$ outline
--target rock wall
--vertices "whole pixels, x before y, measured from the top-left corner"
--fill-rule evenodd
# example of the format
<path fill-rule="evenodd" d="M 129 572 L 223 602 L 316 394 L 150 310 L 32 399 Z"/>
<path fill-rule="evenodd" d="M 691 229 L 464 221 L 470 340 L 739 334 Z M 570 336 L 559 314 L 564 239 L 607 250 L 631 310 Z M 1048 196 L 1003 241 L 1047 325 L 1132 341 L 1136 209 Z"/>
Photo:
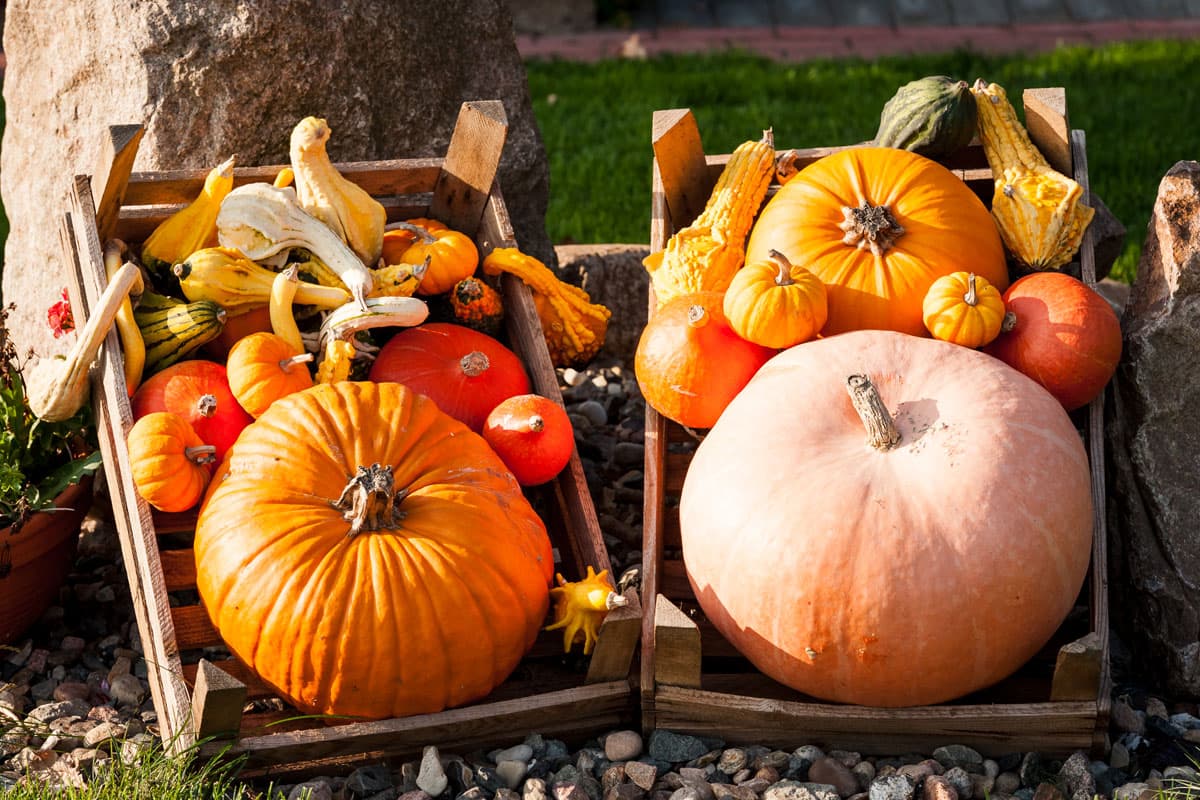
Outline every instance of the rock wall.
<path fill-rule="evenodd" d="M 111 124 L 142 123 L 146 128 L 134 170 L 211 167 L 235 152 L 241 165 L 287 163 L 289 132 L 306 115 L 325 116 L 334 131 L 328 149 L 335 162 L 444 155 L 461 102 L 477 99 L 503 100 L 510 125 L 499 177 L 521 246 L 551 264 L 554 256 L 543 224 L 548 197 L 548 169 L 508 11 L 503 0 L 429 0 L 397 4 L 374 0 L 319 3 L 285 0 L 191 2 L 187 0 L 71 2 L 67 0 L 13 0 L 7 8 L 4 42 L 7 64 L 3 90 L 8 113 L 0 160 L 0 192 L 13 227 L 4 252 L 3 297 L 18 306 L 10 322 L 21 350 L 33 345 L 39 353 L 62 352 L 69 339 L 52 340 L 44 313 L 67 281 L 57 232 L 71 176 L 93 171 L 103 131 Z"/>
<path fill-rule="evenodd" d="M 1200 162 L 1180 161 L 1161 180 L 1139 267 L 1122 320 L 1124 350 L 1106 410 L 1111 609 L 1114 623 L 1133 651 L 1140 670 L 1173 695 L 1200 697 L 1200 489 Z"/>

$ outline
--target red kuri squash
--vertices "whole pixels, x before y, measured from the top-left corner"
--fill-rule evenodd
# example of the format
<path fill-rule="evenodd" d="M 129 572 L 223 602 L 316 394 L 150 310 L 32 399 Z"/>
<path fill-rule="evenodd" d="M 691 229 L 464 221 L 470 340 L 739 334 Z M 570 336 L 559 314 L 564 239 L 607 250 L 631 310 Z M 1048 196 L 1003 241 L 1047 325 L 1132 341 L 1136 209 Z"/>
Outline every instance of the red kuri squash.
<path fill-rule="evenodd" d="M 1058 402 L 1036 383 L 982 352 L 940 341 L 884 331 L 862 331 L 801 344 L 774 357 L 736 397 L 697 449 L 682 488 L 680 514 L 683 554 L 688 576 L 703 611 L 725 637 L 767 676 L 813 696 L 833 701 L 892 707 L 945 702 L 994 683 L 1023 665 L 1052 636 L 1074 604 L 1088 567 L 1092 536 L 1090 471 L 1080 436 Z"/>
<path fill-rule="evenodd" d="M 225 367 L 215 362 L 198 359 L 180 361 L 156 373 L 144 381 L 131 399 L 132 410 L 135 420 L 155 411 L 166 411 L 178 415 L 191 425 L 203 443 L 216 446 L 215 463 L 219 463 L 240 433 L 253 419 L 239 404 L 230 388 Z"/>
<path fill-rule="evenodd" d="M 279 399 L 239 439 L 211 484 L 200 511 L 195 537 L 198 591 L 212 621 L 234 654 L 303 711 L 375 718 L 436 712 L 481 698 L 502 682 L 532 645 L 548 611 L 553 552 L 544 525 L 525 498 L 517 482 L 483 440 L 427 399 L 398 384 L 346 381 L 315 386 Z"/>
<path fill-rule="evenodd" d="M 1121 324 L 1111 306 L 1100 294 L 1072 276 L 1057 272 L 1037 272 L 1018 279 L 1003 296 L 1005 307 L 1015 316 L 1015 325 L 998 336 L 985 350 L 1040 383 L 1070 411 L 1086 405 L 1102 391 L 1115 372 L 1122 350 Z"/>
<path fill-rule="evenodd" d="M 528 377 L 518 356 L 495 338 L 461 325 L 450 323 L 427 323 L 400 331 L 385 343 L 378 353 L 369 373 L 370 380 L 398 382 L 432 398 L 443 411 L 467 424 L 472 430 L 479 432 L 492 409 L 504 399 L 531 391 Z"/>

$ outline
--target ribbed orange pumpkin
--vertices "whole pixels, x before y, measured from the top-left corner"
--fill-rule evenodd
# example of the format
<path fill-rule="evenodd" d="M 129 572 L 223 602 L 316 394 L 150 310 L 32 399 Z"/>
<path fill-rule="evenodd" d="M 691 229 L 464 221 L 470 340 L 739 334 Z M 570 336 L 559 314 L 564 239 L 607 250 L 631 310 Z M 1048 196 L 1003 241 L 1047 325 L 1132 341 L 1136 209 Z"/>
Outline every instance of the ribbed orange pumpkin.
<path fill-rule="evenodd" d="M 1092 536 L 1090 472 L 1080 436 L 1059 403 L 1036 383 L 984 353 L 949 343 L 891 332 L 863 330 L 798 345 L 772 358 L 734 399 L 700 445 L 686 474 L 680 508 L 683 556 L 689 578 L 703 611 L 725 637 L 765 674 L 808 695 L 833 701 L 892 707 L 945 702 L 994 683 L 1023 665 L 1052 636 L 1074 604 L 1088 567 Z M 852 375 L 865 375 L 875 382 L 885 415 L 895 418 L 890 432 L 875 405 L 875 448 L 847 388 Z M 856 394 L 869 399 L 870 391 L 856 380 Z"/>
<path fill-rule="evenodd" d="M 190 423 L 177 414 L 157 410 L 139 418 L 126 435 L 134 485 L 140 495 L 154 508 L 168 512 L 181 512 L 192 508 L 200 499 L 209 483 L 211 469 L 208 465 L 214 462 L 216 447 L 202 441 Z"/>
<path fill-rule="evenodd" d="M 861 147 L 838 151 L 811 164 L 781 187 L 764 207 L 750 234 L 746 256 L 747 264 L 766 259 L 771 248 L 783 252 L 791 262 L 816 274 L 827 285 L 829 314 L 822 332 L 825 336 L 857 329 L 891 329 L 922 337 L 928 335 L 922 320 L 922 301 L 936 278 L 963 269 L 965 265 L 1003 291 L 1008 285 L 1004 251 L 997 229 L 986 207 L 973 192 L 946 167 L 915 153 L 891 148 Z"/>
<path fill-rule="evenodd" d="M 484 697 L 507 677 L 534 642 L 548 609 L 553 556 L 544 525 L 524 497 L 516 480 L 481 438 L 444 413 L 430 400 L 396 383 L 346 382 L 318 385 L 278 400 L 239 438 L 203 500 L 195 536 L 198 592 L 214 624 L 234 654 L 301 710 L 375 718 L 435 712 Z"/>
<path fill-rule="evenodd" d="M 287 340 L 271 332 L 255 332 L 236 342 L 229 353 L 226 368 L 230 388 L 241 406 L 256 419 L 274 402 L 282 397 L 312 386 L 313 382 L 307 362 L 314 360 L 311 353 L 298 353 Z"/>

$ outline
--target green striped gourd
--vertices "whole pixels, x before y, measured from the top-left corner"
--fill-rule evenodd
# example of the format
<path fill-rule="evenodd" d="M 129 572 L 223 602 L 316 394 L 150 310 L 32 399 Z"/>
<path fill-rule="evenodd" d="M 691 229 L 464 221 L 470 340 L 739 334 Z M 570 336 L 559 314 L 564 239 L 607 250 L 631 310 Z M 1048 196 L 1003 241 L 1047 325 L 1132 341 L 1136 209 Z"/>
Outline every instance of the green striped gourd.
<path fill-rule="evenodd" d="M 135 310 L 134 315 L 142 334 L 146 349 L 146 374 L 160 370 L 185 358 L 203 345 L 216 338 L 222 331 L 226 316 L 226 310 L 213 301 L 201 300 L 188 303 L 152 302 L 149 307 L 141 303 Z"/>
<path fill-rule="evenodd" d="M 977 123 L 977 107 L 968 83 L 943 76 L 929 76 L 904 84 L 885 105 L 881 113 L 879 128 L 874 140 L 875 146 L 905 149 L 934 159 L 948 155 L 968 145 L 976 133 Z"/>

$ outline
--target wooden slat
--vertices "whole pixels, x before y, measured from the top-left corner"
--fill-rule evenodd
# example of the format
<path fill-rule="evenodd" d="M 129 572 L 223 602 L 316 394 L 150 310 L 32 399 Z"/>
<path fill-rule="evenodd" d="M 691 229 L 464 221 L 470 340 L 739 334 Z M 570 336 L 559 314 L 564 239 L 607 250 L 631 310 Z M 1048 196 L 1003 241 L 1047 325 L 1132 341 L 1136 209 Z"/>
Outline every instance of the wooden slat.
<path fill-rule="evenodd" d="M 190 726 L 191 704 L 180 674 L 180 661 L 149 507 L 135 490 L 125 438 L 133 420 L 124 378 L 123 358 L 115 330 L 111 331 L 103 346 L 93 384 L 92 404 L 109 493 L 114 505 L 114 519 L 119 535 L 136 618 L 150 671 L 147 677 L 164 736 L 172 752 L 183 752 L 195 741 Z M 67 260 L 77 302 L 75 312 L 84 321 L 108 283 L 96 226 L 89 177 L 76 175 L 71 196 L 72 244 Z"/>
<path fill-rule="evenodd" d="M 176 591 L 196 588 L 196 569 L 194 552 L 191 548 L 182 550 L 160 550 L 160 560 L 163 570 L 163 580 L 167 591 Z"/>
<path fill-rule="evenodd" d="M 1024 90 L 1022 97 L 1026 129 L 1032 141 L 1054 169 L 1068 176 L 1073 175 L 1071 144 L 1065 89 L 1060 87 L 1046 88 L 1032 88 Z"/>
<path fill-rule="evenodd" d="M 1031 749 L 1052 756 L 1064 756 L 1081 749 L 1087 752 L 1092 746 L 1094 702 L 1025 704 L 947 705 L 894 709 L 792 702 L 668 686 L 662 686 L 656 694 L 656 713 L 660 727 L 685 734 L 720 737 L 729 744 L 757 743 L 780 748 L 793 748 L 800 742 L 876 755 L 904 752 L 931 752 L 938 746 L 955 743 L 971 746 L 990 758 Z"/>
<path fill-rule="evenodd" d="M 640 636 L 642 611 L 637 592 L 631 589 L 624 592 L 627 605 L 612 609 L 607 613 L 598 633 L 598 639 L 591 655 L 585 683 L 600 683 L 629 678 L 634 654 Z"/>
<path fill-rule="evenodd" d="M 673 225 L 672 232 L 691 222 L 705 206 L 715 181 L 707 169 L 701 139 L 695 118 L 690 109 L 673 109 L 653 112 L 651 142 L 660 179 L 661 190 L 670 213 L 669 217 Z M 655 195 L 660 190 L 656 184 Z"/>
<path fill-rule="evenodd" d="M 206 660 L 201 660 L 198 665 L 192 698 L 194 727 L 197 738 L 202 740 L 211 738 L 226 739 L 235 737 L 241 726 L 242 711 L 247 695 L 247 686 L 237 679 Z"/>
<path fill-rule="evenodd" d="M 666 685 L 699 688 L 701 681 L 701 641 L 697 625 L 664 595 L 660 594 L 656 597 L 654 627 L 655 656 L 654 671 L 655 686 L 661 687 Z"/>
<path fill-rule="evenodd" d="M 454 229 L 472 236 L 478 228 L 482 213 L 498 171 L 508 125 L 503 103 L 498 100 L 465 101 L 460 109 L 441 172 L 435 183 L 430 215 Z"/>
<path fill-rule="evenodd" d="M 664 493 L 669 496 L 680 496 L 688 467 L 692 459 L 693 453 L 680 453 L 670 452 L 665 454 L 666 463 L 664 472 L 665 476 Z"/>
<path fill-rule="evenodd" d="M 401 195 L 432 192 L 444 160 L 440 158 L 426 158 L 364 162 L 340 162 L 333 164 L 343 176 L 353 181 L 373 196 Z M 189 203 L 198 196 L 209 169 L 191 169 L 132 173 L 125 199 L 125 206 L 160 205 L 180 205 Z M 234 186 L 261 181 L 272 182 L 284 165 L 235 167 L 234 174 Z"/>
<path fill-rule="evenodd" d="M 198 510 L 194 508 L 183 512 L 164 512 L 156 510 L 152 510 L 152 518 L 156 531 L 160 535 L 182 533 L 190 533 L 194 531 L 198 514 Z"/>
<path fill-rule="evenodd" d="M 176 636 L 176 643 L 180 652 L 200 648 L 217 646 L 223 644 L 220 635 L 211 622 L 204 608 L 200 605 L 177 606 L 170 609 Z"/>
<path fill-rule="evenodd" d="M 101 152 L 96 169 L 91 178 L 93 198 L 97 198 L 96 209 L 97 235 L 102 244 L 113 236 L 118 215 L 121 208 L 144 129 L 140 124 L 110 126 L 102 142 Z"/>
<path fill-rule="evenodd" d="M 376 752 L 398 757 L 414 755 L 431 742 L 436 742 L 443 750 L 464 752 L 484 746 L 508 744 L 535 729 L 548 737 L 586 729 L 600 730 L 627 724 L 630 718 L 628 681 L 617 681 L 537 694 L 519 699 L 485 703 L 437 713 L 372 722 L 365 722 L 240 738 L 224 755 L 233 758 L 246 755 L 250 767 L 285 766 L 289 763 L 367 752 Z M 213 744 L 201 750 L 206 755 L 217 755 L 226 746 Z"/>

